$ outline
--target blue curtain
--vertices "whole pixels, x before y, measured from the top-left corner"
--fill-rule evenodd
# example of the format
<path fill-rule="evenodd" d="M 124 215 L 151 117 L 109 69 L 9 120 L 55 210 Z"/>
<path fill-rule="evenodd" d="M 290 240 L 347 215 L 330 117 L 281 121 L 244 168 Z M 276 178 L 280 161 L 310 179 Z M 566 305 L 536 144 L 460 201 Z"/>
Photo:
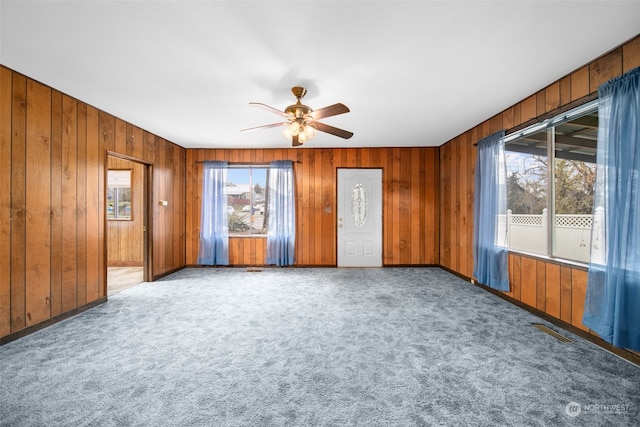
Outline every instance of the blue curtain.
<path fill-rule="evenodd" d="M 473 245 L 474 267 L 473 274 L 480 283 L 501 291 L 509 291 L 508 258 L 508 251 L 506 237 L 506 165 L 504 149 L 504 131 L 500 131 L 479 141 L 475 173 L 474 204 L 474 238 Z"/>
<path fill-rule="evenodd" d="M 229 265 L 228 240 L 228 224 L 227 201 L 225 190 L 227 170 L 227 162 L 221 161 L 204 162 L 203 171 L 202 199 L 201 220 L 198 259 L 198 264 L 207 265 Z"/>
<path fill-rule="evenodd" d="M 266 259 L 266 263 L 281 266 L 292 265 L 294 261 L 296 224 L 295 217 L 295 200 L 293 166 L 292 161 L 275 161 L 270 163 L 268 190 L 269 194 L 268 207 L 268 229 Z"/>
<path fill-rule="evenodd" d="M 640 351 L 640 67 L 629 72 L 600 86 L 598 90 L 599 96 L 599 119 L 596 184 L 594 206 L 594 225 L 583 324 L 597 333 L 600 337 L 616 346 Z"/>

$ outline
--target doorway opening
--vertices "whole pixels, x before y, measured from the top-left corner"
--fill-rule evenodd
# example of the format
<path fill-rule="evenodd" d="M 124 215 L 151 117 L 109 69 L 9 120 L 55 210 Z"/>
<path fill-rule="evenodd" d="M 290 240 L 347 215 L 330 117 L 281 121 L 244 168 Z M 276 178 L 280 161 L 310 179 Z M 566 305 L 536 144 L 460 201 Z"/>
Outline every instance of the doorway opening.
<path fill-rule="evenodd" d="M 107 175 L 105 192 L 106 198 L 106 238 L 107 268 L 106 293 L 107 297 L 111 296 L 151 279 L 149 253 L 149 239 L 147 231 L 149 227 L 148 188 L 150 180 L 150 165 L 132 158 L 113 153 L 109 153 L 107 157 Z"/>

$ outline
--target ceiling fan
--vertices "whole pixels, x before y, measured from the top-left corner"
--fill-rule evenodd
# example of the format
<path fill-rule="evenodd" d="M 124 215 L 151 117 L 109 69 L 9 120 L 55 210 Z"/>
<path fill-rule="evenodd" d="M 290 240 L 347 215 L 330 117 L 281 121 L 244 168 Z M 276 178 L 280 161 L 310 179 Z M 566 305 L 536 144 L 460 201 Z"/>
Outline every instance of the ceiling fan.
<path fill-rule="evenodd" d="M 346 139 L 352 138 L 353 133 L 348 131 L 331 126 L 317 121 L 319 119 L 333 116 L 349 112 L 349 108 L 343 104 L 337 103 L 314 111 L 314 110 L 307 106 L 302 104 L 301 100 L 307 92 L 305 88 L 297 86 L 290 90 L 297 99 L 296 103 L 287 107 L 284 112 L 262 103 L 254 102 L 248 103 L 275 113 L 287 119 L 287 121 L 240 130 L 244 132 L 281 126 L 287 126 L 283 134 L 292 144 L 292 146 L 299 146 L 313 138 L 317 131 L 328 133 Z"/>

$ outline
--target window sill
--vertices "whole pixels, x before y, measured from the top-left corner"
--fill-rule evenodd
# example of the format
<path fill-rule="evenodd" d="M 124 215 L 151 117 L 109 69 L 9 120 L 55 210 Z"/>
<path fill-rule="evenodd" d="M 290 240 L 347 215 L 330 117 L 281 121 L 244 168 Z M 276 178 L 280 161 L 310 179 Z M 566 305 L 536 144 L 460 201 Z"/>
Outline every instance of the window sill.
<path fill-rule="evenodd" d="M 509 249 L 510 254 L 522 255 L 530 258 L 537 259 L 548 262 L 564 266 L 568 266 L 582 269 L 587 270 L 589 265 L 588 263 L 559 258 L 552 257 L 544 255 L 522 251 L 513 250 Z"/>

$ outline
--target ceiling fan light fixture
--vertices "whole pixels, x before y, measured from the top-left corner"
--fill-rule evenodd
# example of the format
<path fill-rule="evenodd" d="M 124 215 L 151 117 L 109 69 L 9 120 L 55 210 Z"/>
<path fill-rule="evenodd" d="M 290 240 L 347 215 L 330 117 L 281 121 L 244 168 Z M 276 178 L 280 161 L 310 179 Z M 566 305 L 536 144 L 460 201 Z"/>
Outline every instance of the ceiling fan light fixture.
<path fill-rule="evenodd" d="M 308 139 L 305 133 L 303 132 L 298 135 L 298 140 L 299 144 L 302 144 L 308 141 Z"/>
<path fill-rule="evenodd" d="M 306 136 L 307 140 L 311 140 L 312 139 L 316 136 L 317 132 L 316 128 L 312 125 L 308 124 L 309 125 L 304 126 L 304 130 L 303 132 Z"/>
<path fill-rule="evenodd" d="M 281 123 L 277 123 L 241 130 L 244 132 L 264 128 L 269 128 L 283 125 L 287 126 L 281 134 L 294 146 L 298 146 L 312 139 L 316 136 L 318 130 L 327 133 L 343 138 L 348 139 L 352 137 L 353 133 L 319 122 L 316 120 L 324 118 L 346 113 L 350 111 L 348 107 L 343 104 L 339 103 L 328 106 L 315 111 L 301 102 L 301 98 L 306 94 L 306 90 L 302 87 L 297 86 L 292 88 L 292 92 L 298 101 L 294 104 L 289 106 L 283 111 L 274 108 L 262 103 L 252 102 L 250 104 L 260 107 L 284 117 L 288 121 Z"/>
<path fill-rule="evenodd" d="M 301 131 L 302 129 L 300 125 L 296 120 L 289 125 L 289 129 L 292 135 L 294 136 L 298 135 Z"/>

